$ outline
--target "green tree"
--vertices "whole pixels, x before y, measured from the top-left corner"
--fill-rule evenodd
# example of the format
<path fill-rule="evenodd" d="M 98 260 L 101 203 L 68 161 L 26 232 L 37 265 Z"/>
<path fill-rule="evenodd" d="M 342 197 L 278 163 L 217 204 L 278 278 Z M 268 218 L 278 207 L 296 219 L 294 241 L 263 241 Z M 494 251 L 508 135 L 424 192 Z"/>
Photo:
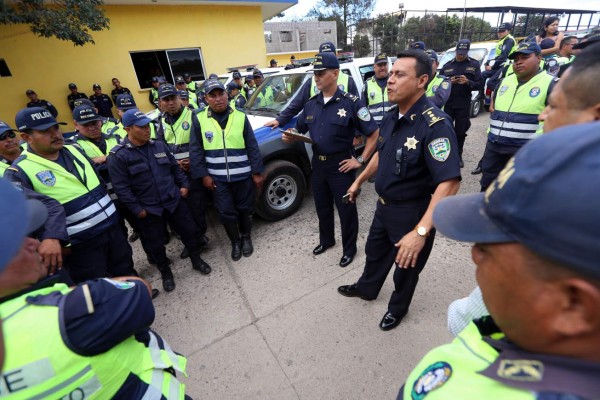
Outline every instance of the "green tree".
<path fill-rule="evenodd" d="M 87 43 L 95 43 L 89 31 L 100 31 L 104 29 L 109 29 L 109 20 L 99 6 L 103 5 L 103 0 L 53 0 L 49 1 L 37 0 L 20 0 L 8 2 L 0 0 L 0 25 L 27 24 L 35 35 L 43 37 L 55 37 L 61 40 L 73 42 L 76 46 L 82 46 Z"/>
<path fill-rule="evenodd" d="M 364 35 L 356 34 L 354 38 L 353 45 L 354 57 L 363 57 L 368 56 L 371 51 L 371 48 L 368 36 Z"/>
<path fill-rule="evenodd" d="M 317 18 L 324 21 L 336 21 L 337 25 L 338 41 L 337 46 L 347 50 L 347 46 L 348 27 L 356 23 L 361 19 L 371 14 L 373 10 L 376 0 L 318 0 L 316 4 L 306 16 L 308 18 Z"/>
<path fill-rule="evenodd" d="M 400 34 L 401 30 L 401 19 L 398 15 L 386 14 L 385 15 L 381 15 L 376 18 L 374 26 L 374 36 L 378 39 L 379 45 L 378 53 L 382 52 L 392 56 L 396 54 L 401 50 L 405 48 L 405 45 L 403 39 Z"/>

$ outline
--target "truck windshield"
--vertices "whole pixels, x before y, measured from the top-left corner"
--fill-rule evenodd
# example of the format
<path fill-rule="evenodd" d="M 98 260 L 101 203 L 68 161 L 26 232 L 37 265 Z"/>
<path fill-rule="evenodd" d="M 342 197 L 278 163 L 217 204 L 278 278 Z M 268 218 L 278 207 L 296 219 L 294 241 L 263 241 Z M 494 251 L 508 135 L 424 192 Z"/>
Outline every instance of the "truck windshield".
<path fill-rule="evenodd" d="M 279 113 L 286 108 L 306 80 L 312 77 L 312 73 L 304 72 L 305 73 L 283 74 L 274 75 L 266 77 L 261 86 L 257 89 L 244 107 L 248 111 L 267 111 Z"/>

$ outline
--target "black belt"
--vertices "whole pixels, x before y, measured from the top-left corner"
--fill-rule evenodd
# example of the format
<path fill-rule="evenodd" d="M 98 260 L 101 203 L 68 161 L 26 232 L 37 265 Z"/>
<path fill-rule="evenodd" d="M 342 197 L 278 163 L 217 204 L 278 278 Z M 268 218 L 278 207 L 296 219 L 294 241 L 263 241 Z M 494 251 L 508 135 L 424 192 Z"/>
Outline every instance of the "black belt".
<path fill-rule="evenodd" d="M 385 199 L 381 197 L 379 197 L 377 201 L 383 205 L 399 206 L 397 205 L 414 205 L 423 203 L 424 201 L 428 201 L 432 198 L 430 197 L 426 197 L 418 199 L 406 200 L 401 200 L 403 201 Z"/>
<path fill-rule="evenodd" d="M 325 161 L 342 157 L 350 157 L 350 155 L 348 151 L 341 151 L 343 152 L 339 152 L 331 154 L 325 155 L 321 155 L 315 154 L 314 156 L 320 161 Z"/>

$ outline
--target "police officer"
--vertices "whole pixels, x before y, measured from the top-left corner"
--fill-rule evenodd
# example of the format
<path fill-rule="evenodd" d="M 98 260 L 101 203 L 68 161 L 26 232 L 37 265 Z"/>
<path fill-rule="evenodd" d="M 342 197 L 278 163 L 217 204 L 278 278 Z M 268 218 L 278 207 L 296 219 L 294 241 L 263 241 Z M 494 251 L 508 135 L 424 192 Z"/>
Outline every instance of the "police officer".
<path fill-rule="evenodd" d="M 149 101 L 154 107 L 158 108 L 158 87 L 159 89 L 161 83 L 158 77 L 154 76 L 151 81 L 152 87 L 149 93 Z"/>
<path fill-rule="evenodd" d="M 366 262 L 362 276 L 355 284 L 340 286 L 337 292 L 348 297 L 359 297 L 365 300 L 372 300 L 377 298 L 391 267 L 395 264 L 394 279 L 395 288 L 379 327 L 385 331 L 395 328 L 407 313 L 421 272 L 427 261 L 433 245 L 435 234 L 431 217 L 433 210 L 440 199 L 457 193 L 460 183 L 459 155 L 456 149 L 456 138 L 447 115 L 431 104 L 425 95 L 425 90 L 431 71 L 431 62 L 427 54 L 420 50 L 401 51 L 391 70 L 388 82 L 388 93 L 390 101 L 397 105 L 382 120 L 377 152 L 364 170 L 348 190 L 351 202 L 355 199 L 363 182 L 376 172 L 375 188 L 379 197 L 365 248 Z"/>
<path fill-rule="evenodd" d="M 595 201 L 600 195 L 600 187 L 593 183 L 597 176 L 600 122 L 562 128 L 529 143 L 522 148 L 486 193 L 463 195 L 441 201 L 433 214 L 434 224 L 446 237 L 463 242 L 473 242 L 472 258 L 477 267 L 476 279 L 492 316 L 471 322 L 453 342 L 434 349 L 427 354 L 412 371 L 399 393 L 398 399 L 519 399 L 530 400 L 547 398 L 568 399 L 596 399 L 600 391 L 600 382 L 597 378 L 600 371 L 600 266 L 597 261 L 600 255 L 597 239 L 600 235 L 600 214 Z"/>
<path fill-rule="evenodd" d="M 257 96 L 257 100 L 261 107 L 265 107 L 270 105 L 274 103 L 275 93 L 272 86 L 268 85 L 265 86 L 261 89 L 260 87 L 264 80 L 264 74 L 258 69 L 253 70 L 253 79 L 256 85 L 256 87 L 259 92 Z"/>
<path fill-rule="evenodd" d="M 189 102 L 195 107 L 193 108 L 198 108 L 197 105 L 197 96 L 195 93 L 188 90 L 187 85 L 184 78 L 182 76 L 178 76 L 177 78 L 176 76 L 176 87 L 178 91 L 183 91 L 188 92 L 188 96 Z"/>
<path fill-rule="evenodd" d="M 190 110 L 194 110 L 198 108 L 196 104 L 191 102 L 189 97 L 190 93 L 186 90 L 178 90 L 178 93 L 181 100 L 183 106 L 189 108 Z"/>
<path fill-rule="evenodd" d="M 26 92 L 26 96 L 31 100 L 25 106 L 29 108 L 34 107 L 40 107 L 45 109 L 49 111 L 55 119 L 57 117 L 58 113 L 57 109 L 49 102 L 47 100 L 39 99 L 37 93 L 29 88 Z"/>
<path fill-rule="evenodd" d="M 252 214 L 255 202 L 255 187 L 260 189 L 264 180 L 262 173 L 264 169 L 259 148 L 250 123 L 243 112 L 229 106 L 225 87 L 217 80 L 208 80 L 205 84 L 206 98 L 209 106 L 196 112 L 193 121 L 190 148 L 192 178 L 202 180 L 202 185 L 213 192 L 214 203 L 232 245 L 231 257 L 236 262 L 243 255 L 248 258 L 253 252 L 251 237 Z"/>
<path fill-rule="evenodd" d="M 375 75 L 366 80 L 362 98 L 366 101 L 370 113 L 372 117 L 378 125 L 381 123 L 384 115 L 390 108 L 392 104 L 389 102 L 386 89 L 389 67 L 387 54 L 381 53 L 374 58 L 374 69 Z"/>
<path fill-rule="evenodd" d="M 94 168 L 93 163 L 80 149 L 74 146 L 64 146 L 64 141 L 57 122 L 49 112 L 42 108 L 27 108 L 19 111 L 15 118 L 17 127 L 28 144 L 27 151 L 18 158 L 5 172 L 5 177 L 19 186 L 30 189 L 55 199 L 63 206 L 66 216 L 65 226 L 69 236 L 70 246 L 64 251 L 69 252 L 64 264 L 74 282 L 78 282 L 108 276 L 127 276 L 136 274 L 133 268 L 132 251 L 118 223 L 118 216 L 115 206 L 104 188 L 104 184 Z"/>
<path fill-rule="evenodd" d="M 269 67 L 272 68 L 276 68 L 278 66 L 278 62 L 274 59 L 272 59 L 271 58 Z"/>
<path fill-rule="evenodd" d="M 416 42 L 415 42 L 409 47 L 414 50 L 419 50 L 426 51 L 426 46 L 424 42 L 422 41 L 418 41 Z"/>
<path fill-rule="evenodd" d="M 234 81 L 232 81 L 227 84 L 227 90 L 230 102 L 230 106 L 233 108 L 236 107 L 240 109 L 244 107 L 246 103 L 246 99 L 242 90 L 238 83 Z"/>
<path fill-rule="evenodd" d="M 183 76 L 184 79 L 187 87 L 187 90 L 191 93 L 196 93 L 198 89 L 196 82 L 193 81 L 189 73 L 184 73 Z"/>
<path fill-rule="evenodd" d="M 507 76 L 499 82 L 493 97 L 493 111 L 490 117 L 490 124 L 486 146 L 482 160 L 481 190 L 484 192 L 504 167 L 508 161 L 522 146 L 538 136 L 543 131 L 543 126 L 538 123 L 538 117 L 546 106 L 548 96 L 554 84 L 554 78 L 539 67 L 541 59 L 541 47 L 535 43 L 522 42 L 509 58 L 514 61 L 513 65 L 514 73 Z"/>
<path fill-rule="evenodd" d="M 18 158 L 21 153 L 21 148 L 19 145 L 19 139 L 17 138 L 16 131 L 3 121 L 0 121 L 0 177 L 4 176 L 4 171 Z"/>
<path fill-rule="evenodd" d="M 264 125 L 272 128 L 276 128 L 280 126 L 284 126 L 288 124 L 292 118 L 296 116 L 303 108 L 307 101 L 318 93 L 318 88 L 316 84 L 315 77 L 314 77 L 309 81 L 305 82 L 299 90 L 300 92 L 281 113 L 275 120 L 269 121 Z M 337 83 L 338 86 L 342 91 L 347 92 L 356 96 L 360 96 L 358 89 L 352 77 L 340 72 Z M 336 55 L 336 48 L 334 44 L 330 42 L 323 42 L 319 48 L 319 53 L 331 53 Z"/>
<path fill-rule="evenodd" d="M 242 76 L 240 72 L 236 70 L 232 72 L 232 81 L 238 84 L 242 93 L 246 100 L 250 97 L 247 94 L 245 86 L 243 81 L 242 80 Z"/>
<path fill-rule="evenodd" d="M 157 135 L 159 139 L 165 142 L 182 170 L 187 176 L 189 183 L 189 194 L 184 198 L 195 222 L 200 230 L 201 240 L 201 246 L 206 246 L 209 240 L 205 235 L 207 230 L 206 215 L 206 200 L 205 191 L 200 181 L 190 175 L 190 135 L 193 119 L 193 112 L 182 104 L 177 90 L 172 84 L 164 84 L 159 89 L 159 97 L 160 107 L 165 111 L 159 119 Z M 185 248 L 179 257 L 186 258 L 189 249 Z"/>
<path fill-rule="evenodd" d="M 128 110 L 133 109 L 137 109 L 136 103 L 132 96 L 127 94 L 123 94 L 117 96 L 115 103 L 119 117 L 122 118 L 123 114 Z M 128 135 L 127 134 L 123 127 L 122 123 L 118 121 L 115 127 L 109 132 L 112 134 L 121 138 L 121 139 Z M 150 124 L 151 139 L 157 139 L 157 132 L 156 121 L 153 120 Z"/>
<path fill-rule="evenodd" d="M 75 83 L 69 83 L 68 87 L 70 91 L 70 93 L 67 97 L 68 104 L 71 110 L 71 111 L 76 107 L 74 103 L 75 103 L 75 100 L 82 99 L 87 99 L 87 96 L 83 93 L 78 92 L 78 89 Z"/>
<path fill-rule="evenodd" d="M 304 108 L 297 121 L 297 130 L 302 133 L 310 132 L 313 143 L 312 173 L 311 177 L 315 203 L 319 224 L 319 244 L 313 249 L 313 254 L 320 255 L 335 244 L 333 204 L 335 203 L 341 224 L 343 252 L 339 265 L 344 268 L 351 263 L 357 251 L 356 244 L 358 232 L 358 216 L 355 204 L 347 202 L 343 198 L 355 177 L 353 170 L 359 168 L 373 153 L 378 135 L 378 127 L 365 105 L 364 101 L 353 95 L 343 91 L 338 87 L 339 63 L 334 53 L 328 52 L 318 54 L 315 59 L 314 66 L 315 81 L 319 90 L 319 94 L 311 98 Z M 369 138 L 361 156 L 357 158 L 352 157 L 354 135 L 357 130 Z M 282 137 L 284 142 L 290 142 L 290 136 L 284 133 Z"/>
<path fill-rule="evenodd" d="M 106 134 L 110 134 L 114 127 L 118 125 L 118 120 L 114 118 L 102 117 L 101 115 L 101 129 L 102 133 Z M 78 99 L 74 101 L 74 106 L 77 107 L 84 105 L 94 108 L 95 112 L 98 113 L 98 111 L 93 102 L 86 98 L 87 99 Z"/>
<path fill-rule="evenodd" d="M 456 46 L 456 54 L 454 59 L 446 63 L 442 68 L 442 74 L 451 79 L 452 86 L 450 95 L 443 110 L 452 118 L 456 135 L 458 142 L 458 151 L 462 168 L 463 164 L 462 158 L 463 149 L 467 134 L 466 133 L 471 125 L 470 118 L 471 96 L 471 91 L 480 91 L 483 85 L 483 81 L 481 76 L 480 63 L 467 55 L 470 48 L 470 41 L 467 39 L 461 39 Z"/>
<path fill-rule="evenodd" d="M 485 72 L 481 75 L 485 79 L 490 78 L 495 74 L 503 67 L 509 64 L 510 60 L 508 59 L 509 55 L 513 53 L 517 46 L 515 39 L 510 33 L 512 27 L 511 23 L 507 22 L 503 23 L 497 28 L 498 42 L 495 49 L 495 57 L 493 66 L 485 65 Z"/>
<path fill-rule="evenodd" d="M 94 94 L 89 97 L 89 98 L 94 104 L 98 112 L 101 116 L 110 118 L 114 118 L 112 111 L 113 104 L 111 98 L 107 95 L 102 93 L 101 85 L 97 84 L 94 84 L 93 87 Z"/>
<path fill-rule="evenodd" d="M 253 95 L 257 87 L 252 75 L 248 75 L 250 76 L 246 76 L 245 81 L 244 89 L 246 93 L 248 99 Z"/>
<path fill-rule="evenodd" d="M 430 57 L 432 64 L 432 79 L 427 83 L 426 95 L 432 104 L 441 109 L 443 109 L 450 95 L 451 89 L 451 79 L 438 73 L 437 69 L 439 65 L 437 54 L 432 50 L 425 51 Z"/>
<path fill-rule="evenodd" d="M 204 274 L 210 274 L 211 268 L 200 256 L 199 230 L 194 221 L 186 204 L 182 199 L 189 195 L 189 182 L 173 156 L 164 142 L 151 140 L 149 125 L 152 121 L 136 108 L 124 112 L 122 122 L 128 135 L 119 146 L 112 149 L 108 161 L 109 170 L 115 191 L 121 202 L 129 209 L 132 214 L 137 216 L 142 242 L 151 257 L 156 263 L 161 276 L 165 291 L 171 291 L 176 287 L 166 254 L 164 225 L 166 219 L 181 238 L 188 251 L 193 268 Z"/>
<path fill-rule="evenodd" d="M 126 87 L 122 87 L 118 78 L 112 78 L 112 84 L 114 88 L 111 92 L 112 101 L 116 103 L 117 96 L 121 94 L 126 94 L 132 96 L 132 95 L 131 91 L 127 88 Z"/>
<path fill-rule="evenodd" d="M 172 351 L 164 339 L 148 328 L 154 320 L 155 313 L 149 293 L 150 285 L 138 277 L 91 280 L 79 286 L 67 283 L 60 274 L 48 277 L 48 268 L 42 263 L 36 250 L 39 244 L 38 240 L 24 236 L 43 224 L 47 214 L 43 205 L 36 201 L 28 200 L 4 182 L 0 182 L 0 199 L 11 206 L 11 215 L 0 217 L 1 240 L 0 261 L 6 268 L 0 276 L 0 313 L 3 317 L 3 347 L 9 349 L 2 358 L 6 381 L 2 390 L 3 397 L 24 399 L 43 398 L 109 398 L 138 399 L 156 396 L 166 398 L 184 398 L 184 386 L 174 376 L 175 371 L 185 375 L 185 358 Z"/>

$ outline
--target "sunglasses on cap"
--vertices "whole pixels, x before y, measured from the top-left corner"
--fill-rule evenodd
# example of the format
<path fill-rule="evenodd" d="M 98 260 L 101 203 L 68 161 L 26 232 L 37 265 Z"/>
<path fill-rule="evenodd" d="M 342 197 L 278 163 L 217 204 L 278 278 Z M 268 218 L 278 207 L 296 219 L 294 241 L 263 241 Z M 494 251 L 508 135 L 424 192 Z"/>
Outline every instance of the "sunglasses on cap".
<path fill-rule="evenodd" d="M 16 137 L 16 136 L 15 132 L 9 131 L 0 134 L 0 141 L 6 140 L 8 138 L 12 139 Z"/>

